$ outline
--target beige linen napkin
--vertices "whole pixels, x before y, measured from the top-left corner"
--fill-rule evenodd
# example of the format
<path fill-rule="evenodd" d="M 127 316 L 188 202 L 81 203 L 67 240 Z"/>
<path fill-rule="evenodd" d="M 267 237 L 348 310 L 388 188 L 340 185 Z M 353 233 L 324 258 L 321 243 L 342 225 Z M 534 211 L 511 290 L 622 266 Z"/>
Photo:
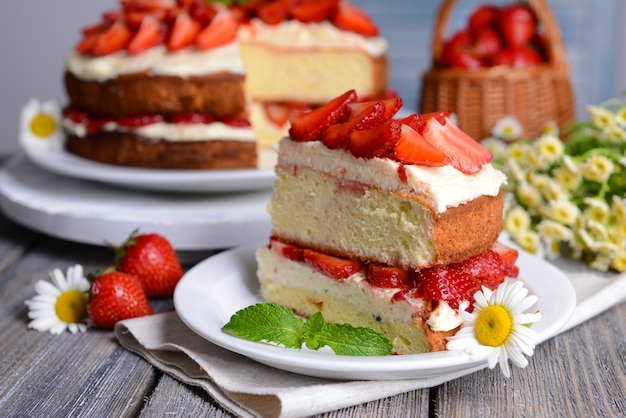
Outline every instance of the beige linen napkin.
<path fill-rule="evenodd" d="M 371 401 L 417 389 L 435 386 L 447 381 L 472 373 L 485 367 L 481 366 L 435 377 L 388 382 L 372 381 L 339 381 L 303 376 L 274 369 L 223 349 L 205 340 L 186 327 L 174 312 L 121 321 L 117 324 L 115 331 L 120 343 L 129 350 L 139 354 L 157 368 L 188 384 L 202 387 L 225 408 L 242 417 L 288 417 L 309 416 Z M 564 261 L 555 261 L 556 265 L 568 275 L 576 291 L 577 307 L 572 317 L 560 332 L 571 328 L 621 302 L 626 300 L 626 274 L 618 276 L 593 272 L 578 264 Z"/>

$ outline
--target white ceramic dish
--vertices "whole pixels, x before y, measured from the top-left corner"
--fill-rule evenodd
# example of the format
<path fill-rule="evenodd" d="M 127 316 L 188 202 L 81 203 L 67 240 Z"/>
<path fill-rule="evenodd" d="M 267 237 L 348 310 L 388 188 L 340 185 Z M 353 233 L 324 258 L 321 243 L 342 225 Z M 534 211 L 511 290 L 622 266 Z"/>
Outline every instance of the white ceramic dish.
<path fill-rule="evenodd" d="M 273 185 L 275 178 L 273 169 L 276 157 L 274 151 L 270 149 L 262 149 L 259 153 L 259 169 L 223 170 L 179 170 L 147 169 L 109 165 L 88 160 L 71 154 L 61 147 L 57 146 L 30 146 L 22 144 L 23 149 L 30 160 L 40 167 L 53 172 L 75 178 L 100 182 L 130 188 L 170 192 L 199 192 L 203 193 L 212 192 L 234 192 L 270 189 Z"/>
<path fill-rule="evenodd" d="M 283 370 L 312 376 L 339 379 L 382 380 L 405 379 L 435 376 L 444 373 L 461 371 L 486 363 L 485 359 L 471 359 L 463 354 L 445 351 L 441 352 L 410 355 L 378 357 L 354 357 L 338 356 L 333 353 L 291 349 L 247 341 L 222 332 L 221 328 L 236 311 L 252 304 L 262 302 L 256 277 L 256 264 L 254 252 L 258 245 L 249 245 L 218 254 L 203 261 L 187 272 L 175 290 L 174 303 L 178 316 L 196 333 L 215 344 L 264 364 Z M 520 268 L 520 280 L 524 281 L 531 294 L 536 294 L 539 298 L 536 308 L 542 312 L 542 320 L 534 326 L 541 343 L 556 334 L 572 314 L 576 303 L 575 292 L 567 277 L 557 269 L 543 260 L 521 252 L 518 264 Z"/>

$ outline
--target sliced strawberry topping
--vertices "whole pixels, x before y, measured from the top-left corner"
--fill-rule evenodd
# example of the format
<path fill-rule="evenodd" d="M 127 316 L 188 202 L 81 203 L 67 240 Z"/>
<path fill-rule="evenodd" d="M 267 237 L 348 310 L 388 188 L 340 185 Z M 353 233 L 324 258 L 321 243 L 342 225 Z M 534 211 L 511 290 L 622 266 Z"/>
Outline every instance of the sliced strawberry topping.
<path fill-rule="evenodd" d="M 491 248 L 492 251 L 499 255 L 506 271 L 506 276 L 514 278 L 518 277 L 519 271 L 519 267 L 515 264 L 518 258 L 519 254 L 517 250 L 499 242 L 495 242 Z"/>
<path fill-rule="evenodd" d="M 349 134 L 354 131 L 371 129 L 381 122 L 382 122 L 385 115 L 385 105 L 381 101 L 370 105 L 344 123 L 331 125 L 323 133 L 322 141 L 329 149 L 346 148 Z"/>
<path fill-rule="evenodd" d="M 296 245 L 285 243 L 275 238 L 271 237 L 270 240 L 270 248 L 277 254 L 293 261 L 301 261 L 304 259 L 303 252 L 303 248 Z"/>
<path fill-rule="evenodd" d="M 308 249 L 304 249 L 303 254 L 305 263 L 316 271 L 329 277 L 339 280 L 345 279 L 362 269 L 362 263 L 357 260 L 350 260 L 332 256 Z"/>
<path fill-rule="evenodd" d="M 369 130 L 354 131 L 349 134 L 348 139 L 348 147 L 351 153 L 357 157 L 370 158 L 386 156 L 397 144 L 400 138 L 401 126 L 400 121 L 393 119 L 388 120 L 388 121 Z"/>
<path fill-rule="evenodd" d="M 137 31 L 128 45 L 127 48 L 128 53 L 133 54 L 137 54 L 146 50 L 163 42 L 165 36 L 161 28 L 161 24 L 156 18 L 151 15 L 146 15 L 142 21 Z"/>
<path fill-rule="evenodd" d="M 257 16 L 265 23 L 269 25 L 276 25 L 288 19 L 290 4 L 290 0 L 276 0 L 271 2 L 266 3 L 262 3 L 259 7 L 257 11 Z"/>
<path fill-rule="evenodd" d="M 294 0 L 291 5 L 290 9 L 290 13 L 293 18 L 304 23 L 316 22 L 320 22 L 328 19 L 339 3 L 339 0 Z"/>
<path fill-rule="evenodd" d="M 234 15 L 226 9 L 219 12 L 205 28 L 201 30 L 196 39 L 196 46 L 200 49 L 209 49 L 230 43 L 235 39 L 238 25 L 238 23 Z"/>
<path fill-rule="evenodd" d="M 338 27 L 342 29 L 355 32 L 365 36 L 376 36 L 379 34 L 379 30 L 370 17 L 364 12 L 353 5 L 347 0 L 341 0 L 332 18 L 333 23 Z"/>
<path fill-rule="evenodd" d="M 408 125 L 402 123 L 400 139 L 394 149 L 394 154 L 400 162 L 408 164 L 416 164 L 426 166 L 443 166 L 448 164 L 450 160 L 446 155 L 427 141 L 414 129 Z"/>
<path fill-rule="evenodd" d="M 98 38 L 93 48 L 93 53 L 100 55 L 104 55 L 113 53 L 123 49 L 131 39 L 132 33 L 123 21 L 116 21 L 101 35 Z"/>
<path fill-rule="evenodd" d="M 191 19 L 188 13 L 184 12 L 177 15 L 174 25 L 167 43 L 167 46 L 170 51 L 176 51 L 184 48 L 192 44 L 200 31 L 201 27 L 199 23 Z"/>
<path fill-rule="evenodd" d="M 326 104 L 316 109 L 309 112 L 297 113 L 292 114 L 290 118 L 291 127 L 289 133 L 292 140 L 299 142 L 310 141 L 320 139 L 323 132 L 327 127 L 334 124 L 343 122 L 347 116 L 347 105 L 357 100 L 357 95 L 355 90 L 350 90 L 333 99 Z"/>
<path fill-rule="evenodd" d="M 427 120 L 423 128 L 420 132 L 425 139 L 438 149 L 446 154 L 451 161 L 451 165 L 466 174 L 473 174 L 477 173 L 482 169 L 482 165 L 490 162 L 492 157 L 491 152 L 482 146 L 459 128 L 452 123 L 441 124 L 436 118 L 433 117 Z"/>
<path fill-rule="evenodd" d="M 409 276 L 408 272 L 404 269 L 376 263 L 370 263 L 367 268 L 367 278 L 370 284 L 373 286 L 384 288 L 400 288 L 407 289 L 410 287 Z"/>
<path fill-rule="evenodd" d="M 216 9 L 211 6 L 208 2 L 204 1 L 191 0 L 189 6 L 189 14 L 192 19 L 199 22 L 202 26 L 208 25 L 216 15 L 217 13 Z"/>
<path fill-rule="evenodd" d="M 384 104 L 385 108 L 385 112 L 381 121 L 385 121 L 393 117 L 401 108 L 403 103 L 401 97 L 393 97 L 386 99 L 381 100 L 365 101 L 361 101 L 350 104 L 349 107 L 351 110 L 352 114 L 356 114 L 362 111 L 372 105 L 376 103 L 380 103 Z"/>
<path fill-rule="evenodd" d="M 263 106 L 264 112 L 266 116 L 271 122 L 280 127 L 284 126 L 288 123 L 290 115 L 290 110 L 288 106 L 284 104 L 280 103 L 264 103 Z"/>

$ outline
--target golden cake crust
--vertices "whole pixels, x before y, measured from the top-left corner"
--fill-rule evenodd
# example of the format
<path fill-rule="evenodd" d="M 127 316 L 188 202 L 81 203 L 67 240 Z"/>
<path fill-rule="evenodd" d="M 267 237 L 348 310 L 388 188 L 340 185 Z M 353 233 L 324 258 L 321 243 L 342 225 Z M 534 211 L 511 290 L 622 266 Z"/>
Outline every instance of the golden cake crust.
<path fill-rule="evenodd" d="M 203 113 L 212 115 L 220 119 L 228 116 L 246 113 L 246 104 L 244 94 L 244 75 L 225 72 L 184 78 L 176 76 L 151 75 L 145 73 L 126 74 L 103 82 L 82 80 L 66 70 L 64 80 L 67 94 L 73 107 L 95 116 L 105 116 L 116 117 L 149 114 L 169 115 L 191 113 Z"/>
<path fill-rule="evenodd" d="M 102 132 L 82 137 L 68 134 L 65 145 L 68 151 L 87 159 L 109 164 L 149 168 L 166 169 L 224 169 L 257 168 L 257 158 L 256 145 L 254 141 L 239 141 L 221 140 L 182 142 L 146 139 L 131 133 L 111 132 Z"/>

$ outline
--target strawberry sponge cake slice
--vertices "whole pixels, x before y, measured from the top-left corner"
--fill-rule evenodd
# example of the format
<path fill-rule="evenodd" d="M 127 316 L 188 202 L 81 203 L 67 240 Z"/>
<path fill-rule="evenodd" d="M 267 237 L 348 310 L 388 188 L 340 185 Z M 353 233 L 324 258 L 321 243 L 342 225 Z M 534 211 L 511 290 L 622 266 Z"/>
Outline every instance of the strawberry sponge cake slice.
<path fill-rule="evenodd" d="M 279 141 L 277 178 L 269 206 L 273 227 L 269 243 L 257 249 L 258 276 L 263 298 L 305 316 L 321 311 L 326 320 L 373 328 L 388 336 L 398 354 L 429 352 L 445 349 L 445 337 L 453 334 L 461 323 L 456 309 L 462 301 L 472 301 L 477 290 L 494 290 L 507 277 L 517 277 L 517 252 L 497 241 L 502 228 L 503 195 L 501 188 L 506 176 L 490 164 L 491 153 L 452 123 L 447 112 L 395 117 L 402 104 L 401 97 L 360 103 L 355 90 L 350 90 L 313 111 L 296 114 L 291 118 L 290 136 Z"/>

